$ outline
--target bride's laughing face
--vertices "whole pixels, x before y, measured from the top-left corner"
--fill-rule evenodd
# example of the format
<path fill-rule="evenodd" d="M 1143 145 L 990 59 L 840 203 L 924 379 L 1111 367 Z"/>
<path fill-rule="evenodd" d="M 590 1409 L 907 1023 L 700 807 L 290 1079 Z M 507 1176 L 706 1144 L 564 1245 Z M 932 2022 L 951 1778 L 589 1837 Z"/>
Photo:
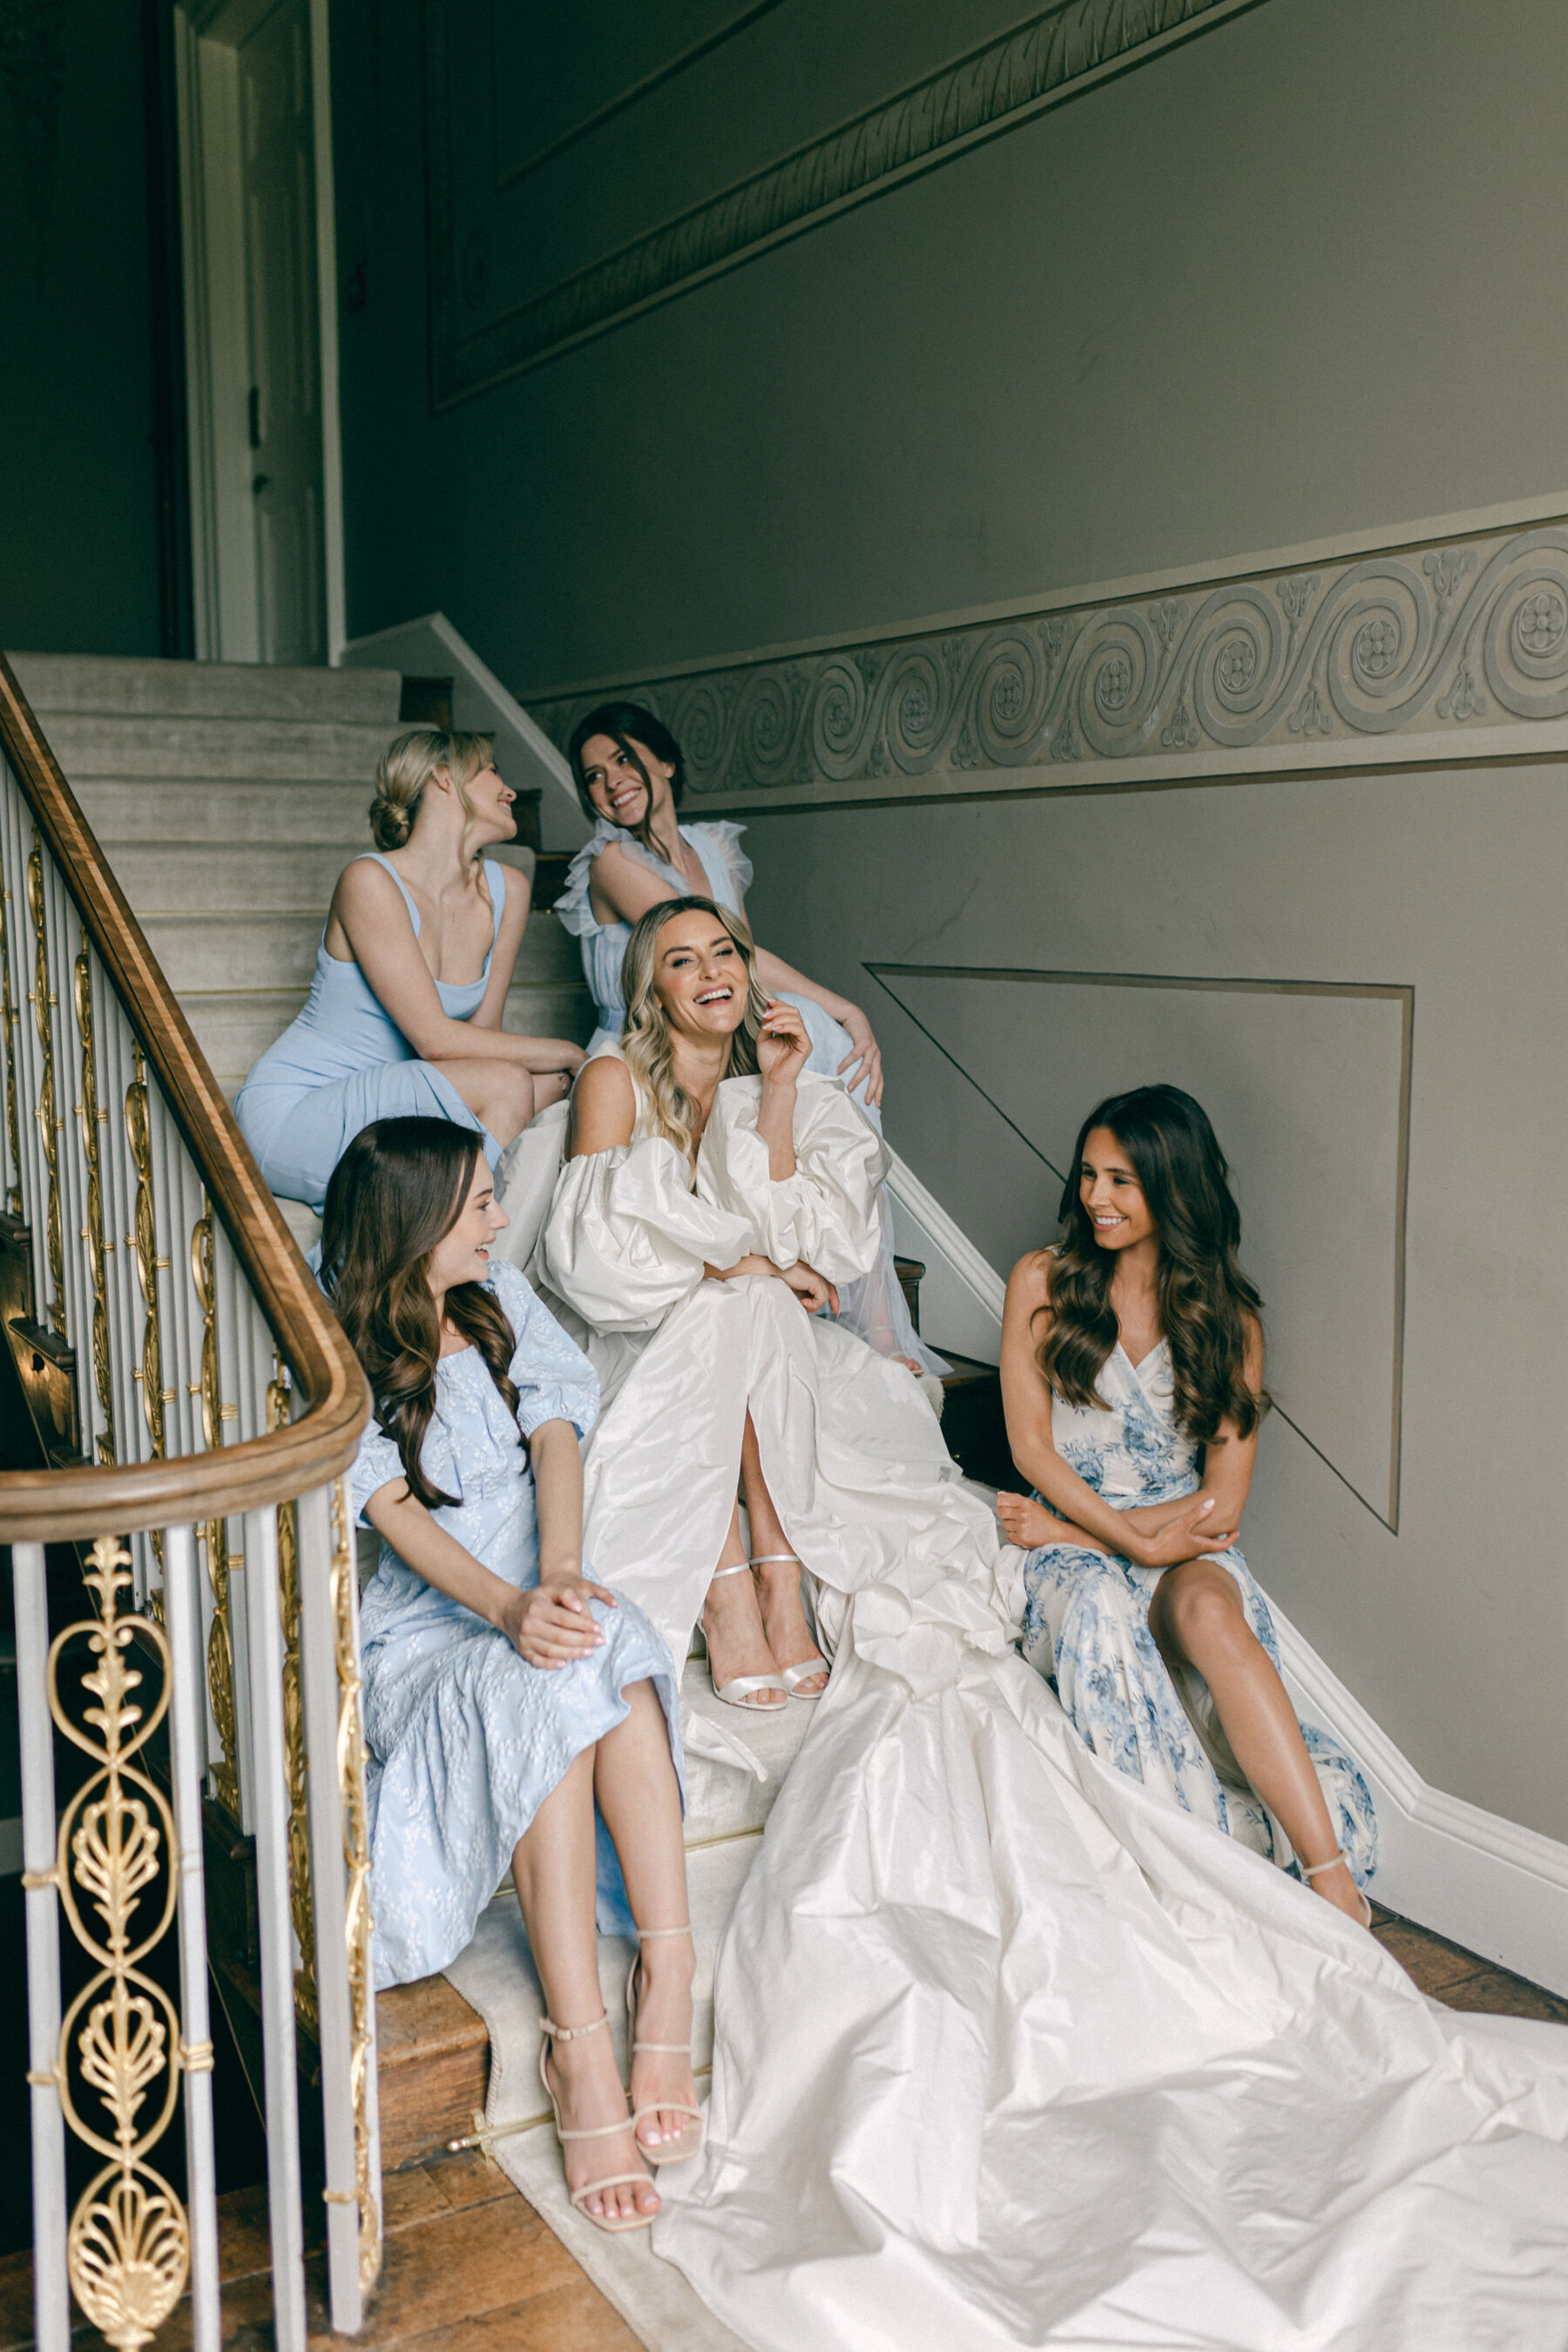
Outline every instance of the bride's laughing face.
<path fill-rule="evenodd" d="M 690 911 L 669 919 L 658 934 L 655 964 L 654 992 L 674 1031 L 693 1039 L 731 1035 L 741 1026 L 746 1011 L 749 982 L 745 958 L 723 925 L 711 916 Z"/>
<path fill-rule="evenodd" d="M 598 735 L 588 738 L 581 754 L 584 781 L 593 807 L 602 816 L 621 828 L 637 828 L 668 803 L 668 786 L 674 772 L 671 766 L 658 760 L 649 749 L 630 736 L 625 750 L 611 736 Z"/>

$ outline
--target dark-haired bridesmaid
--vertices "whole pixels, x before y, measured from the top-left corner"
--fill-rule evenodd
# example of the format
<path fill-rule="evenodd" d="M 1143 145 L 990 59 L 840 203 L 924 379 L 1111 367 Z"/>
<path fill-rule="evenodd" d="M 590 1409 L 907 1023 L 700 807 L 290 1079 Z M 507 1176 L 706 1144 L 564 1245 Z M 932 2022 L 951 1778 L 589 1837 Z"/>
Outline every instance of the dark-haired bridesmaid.
<path fill-rule="evenodd" d="M 1284 1685 L 1271 1615 L 1236 1542 L 1253 1473 L 1260 1419 L 1266 1411 L 1260 1297 L 1237 1263 L 1240 1221 L 1225 1160 L 1206 1115 L 1188 1094 L 1154 1085 L 1106 1099 L 1084 1121 L 1061 1200 L 1062 1241 L 1022 1258 L 1008 1281 L 1002 1347 L 1003 1391 L 1012 1456 L 1036 1491 L 997 1499 L 1006 1536 L 1026 1552 L 1023 1654 L 1051 1682 L 1085 1742 L 1109 1763 L 1296 1872 L 1319 1894 L 1364 1925 L 1371 1914 L 1360 1889 L 1375 1864 L 1376 1824 L 1369 1791 L 1353 1760 L 1327 1733 L 1300 1725 Z"/>
<path fill-rule="evenodd" d="M 634 923 L 656 903 L 696 894 L 747 920 L 744 898 L 753 869 L 740 846 L 741 826 L 724 821 L 681 822 L 684 761 L 679 744 L 653 711 L 630 701 L 610 701 L 585 714 L 574 729 L 566 751 L 584 813 L 595 827 L 591 839 L 575 856 L 554 913 L 581 940 L 584 973 L 595 1003 L 598 1025 L 588 1052 L 620 1035 L 626 1013 L 621 966 Z M 879 1131 L 883 1083 L 880 1051 L 863 1010 L 813 981 L 757 943 L 757 971 L 765 991 L 799 1009 L 812 1046 L 807 1069 L 842 1079 Z M 939 1377 L 947 1368 L 916 1333 L 894 1269 L 890 1213 L 883 1209 L 884 1248 L 878 1267 L 842 1292 L 842 1321 L 879 1351 Z"/>
<path fill-rule="evenodd" d="M 504 1224 L 477 1132 L 417 1116 L 374 1122 L 353 1137 L 327 1185 L 321 1279 L 365 1371 L 374 1405 L 348 1479 L 353 1511 L 382 1537 L 380 1563 L 361 1607 L 377 1990 L 441 1969 L 467 1946 L 505 1870 L 511 1869 L 546 2006 L 541 2070 L 561 2134 L 570 2200 L 601 2231 L 647 2229 L 660 2205 L 646 2166 L 695 2155 L 701 2137 L 688 2048 L 694 1958 L 687 1903 L 676 1673 L 663 1640 L 640 1608 L 595 1581 L 584 1558 L 581 1441 L 596 1420 L 599 1389 L 590 1364 L 512 1265 L 489 1259 Z M 630 1988 L 632 2113 L 617 2071 L 597 1969 L 596 1913 L 602 1898 L 608 1927 L 634 1929 L 641 1951 Z M 631 1916 L 598 1871 L 596 1818 L 614 1846 Z"/>

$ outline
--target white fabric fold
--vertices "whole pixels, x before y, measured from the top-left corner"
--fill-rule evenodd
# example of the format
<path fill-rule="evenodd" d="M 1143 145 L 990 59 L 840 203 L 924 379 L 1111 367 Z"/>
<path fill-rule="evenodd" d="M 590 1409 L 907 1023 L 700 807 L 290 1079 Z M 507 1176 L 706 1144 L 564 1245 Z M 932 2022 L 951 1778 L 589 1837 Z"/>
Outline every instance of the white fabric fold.
<path fill-rule="evenodd" d="M 760 1077 L 733 1078 L 721 1085 L 698 1156 L 697 1186 L 701 1198 L 750 1221 L 755 1251 L 784 1269 L 802 1260 L 836 1285 L 867 1275 L 881 1251 L 879 1192 L 890 1161 L 881 1139 L 839 1081 L 806 1071 L 798 1080 L 793 1138 L 796 1173 L 781 1181 L 769 1177 L 768 1148 L 757 1130 L 763 1083 Z"/>
<path fill-rule="evenodd" d="M 661 1137 L 647 1138 L 568 1161 L 562 1171 L 540 1244 L 541 1263 L 551 1287 L 597 1330 L 647 1333 L 703 1280 L 705 1262 L 722 1267 L 735 1264 L 754 1246 L 751 1221 L 691 1192 L 687 1164 L 674 1146 Z"/>

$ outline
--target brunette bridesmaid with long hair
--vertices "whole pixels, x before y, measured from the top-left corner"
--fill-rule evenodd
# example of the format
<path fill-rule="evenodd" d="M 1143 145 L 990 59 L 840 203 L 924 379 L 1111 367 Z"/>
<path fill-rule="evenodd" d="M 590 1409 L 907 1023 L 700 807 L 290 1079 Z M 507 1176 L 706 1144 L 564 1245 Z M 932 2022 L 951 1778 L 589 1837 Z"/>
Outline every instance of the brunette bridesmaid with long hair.
<path fill-rule="evenodd" d="M 1013 1458 L 1035 1491 L 997 1499 L 1004 1532 L 1027 1552 L 1023 1653 L 1052 1683 L 1088 1745 L 1118 1768 L 1299 1873 L 1321 1895 L 1365 1924 L 1371 1915 L 1360 1889 L 1376 1857 L 1372 1800 L 1356 1765 L 1328 1734 L 1300 1727 L 1283 1685 L 1270 1613 L 1237 1544 L 1268 1400 L 1260 1297 L 1239 1265 L 1240 1218 L 1219 1144 L 1201 1106 L 1176 1087 L 1152 1085 L 1105 1099 L 1085 1119 L 1061 1196 L 1061 1242 L 1021 1259 L 1007 1286 L 1002 1350 L 1003 1393 Z"/>

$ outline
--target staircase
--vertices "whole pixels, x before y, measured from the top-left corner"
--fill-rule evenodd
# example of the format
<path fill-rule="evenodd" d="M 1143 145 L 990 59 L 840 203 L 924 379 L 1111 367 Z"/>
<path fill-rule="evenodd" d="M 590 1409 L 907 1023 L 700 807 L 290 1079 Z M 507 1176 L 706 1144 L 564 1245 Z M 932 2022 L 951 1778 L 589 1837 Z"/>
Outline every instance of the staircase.
<path fill-rule="evenodd" d="M 19 680 L 214 1072 L 231 1098 L 252 1063 L 299 1012 L 309 990 L 331 891 L 344 863 L 371 845 L 366 818 L 377 760 L 405 719 L 398 673 L 17 654 L 11 658 Z M 535 904 L 503 1018 L 510 1031 L 586 1040 L 594 1023 L 575 940 Z M 538 790 L 517 796 L 518 842 L 494 854 L 529 871 L 540 833 Z"/>
<path fill-rule="evenodd" d="M 370 845 L 366 817 L 378 758 L 402 725 L 448 722 L 439 679 L 403 679 L 395 673 L 21 655 L 11 657 L 19 680 L 213 1070 L 231 1097 L 251 1065 L 300 1009 L 310 983 L 327 905 L 342 866 Z M 450 1980 L 439 1976 L 381 1995 L 378 2003 L 383 2150 L 388 2170 L 421 2161 L 468 2130 L 484 2100 L 491 2053 L 484 2023 Z M 739 1722 L 770 1769 L 765 1784 L 694 1759 L 687 1831 L 696 1917 L 702 1916 L 703 1986 L 710 1986 L 713 1947 L 810 1711 L 792 1706 L 779 1721 L 750 1723 L 713 1701 L 704 1664 L 688 1666 L 688 1696 L 734 1730 Z M 595 1023 L 575 941 L 549 911 L 563 884 L 565 856 L 538 856 L 538 791 L 518 795 L 519 840 L 495 854 L 534 876 L 533 905 L 505 1016 L 509 1030 L 586 1039 Z M 213 1970 L 237 2042 L 252 2065 L 260 2060 L 251 1843 L 209 1802 L 206 1843 Z M 996 1370 L 949 1353 L 943 1433 L 965 1473 L 994 1484 L 1009 1478 Z M 900 1259 L 898 1269 L 918 1328 L 921 1264 Z"/>

